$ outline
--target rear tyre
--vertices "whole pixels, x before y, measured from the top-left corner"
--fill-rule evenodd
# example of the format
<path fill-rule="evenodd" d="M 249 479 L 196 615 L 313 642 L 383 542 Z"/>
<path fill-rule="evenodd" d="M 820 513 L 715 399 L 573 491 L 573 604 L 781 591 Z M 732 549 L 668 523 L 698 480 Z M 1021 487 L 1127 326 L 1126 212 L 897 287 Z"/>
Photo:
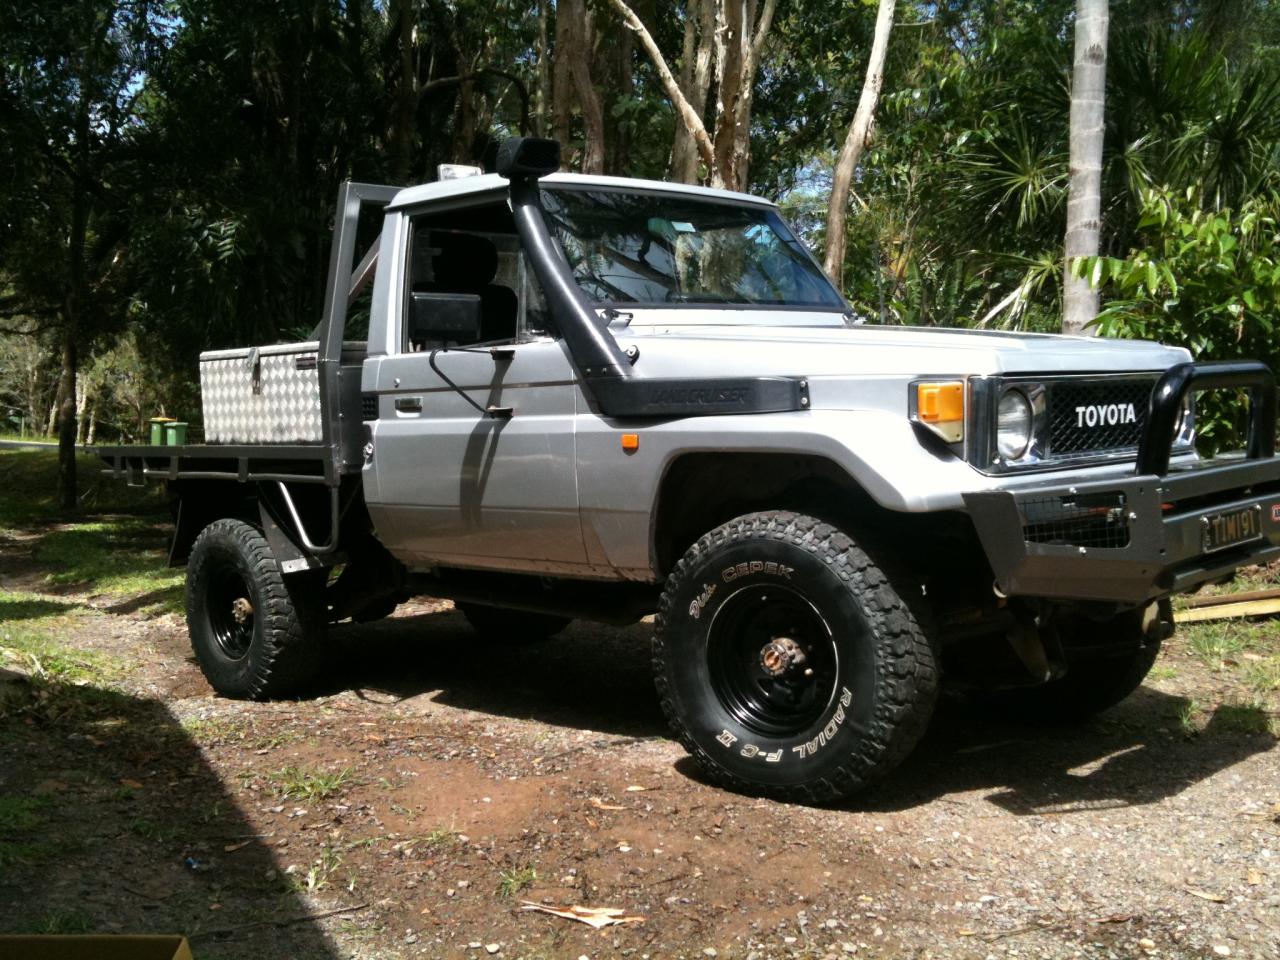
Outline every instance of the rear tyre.
<path fill-rule="evenodd" d="M 320 645 L 324 627 L 323 574 L 306 573 L 285 578 L 260 529 L 242 521 L 224 518 L 207 526 L 195 541 L 189 556 L 186 589 L 186 617 L 193 650 L 206 678 L 218 693 L 234 699 L 264 700 L 301 694 L 315 679 L 322 664 Z"/>
<path fill-rule="evenodd" d="M 1068 659 L 1067 673 L 1060 678 L 1039 686 L 998 692 L 994 702 L 999 708 L 1015 713 L 1021 718 L 1040 722 L 1059 723 L 1083 721 L 1120 703 L 1140 687 L 1158 657 L 1162 644 L 1161 636 L 1172 632 L 1172 610 L 1169 600 L 1162 600 L 1143 608 L 1127 611 L 1107 621 L 1097 622 L 1077 617 L 1058 627 L 1062 647 Z"/>
<path fill-rule="evenodd" d="M 572 622 L 571 618 L 463 602 L 455 602 L 455 608 L 460 611 L 474 630 L 487 641 L 500 645 L 519 646 L 543 642 L 558 634 Z"/>
<path fill-rule="evenodd" d="M 934 646 L 908 600 L 909 586 L 891 579 L 850 537 L 818 519 L 787 512 L 763 512 L 742 516 L 713 530 L 690 548 L 669 576 L 661 602 L 653 648 L 655 679 L 663 710 L 680 740 L 711 780 L 740 791 L 806 802 L 824 802 L 850 794 L 880 779 L 907 756 L 925 731 L 937 697 L 938 679 Z"/>

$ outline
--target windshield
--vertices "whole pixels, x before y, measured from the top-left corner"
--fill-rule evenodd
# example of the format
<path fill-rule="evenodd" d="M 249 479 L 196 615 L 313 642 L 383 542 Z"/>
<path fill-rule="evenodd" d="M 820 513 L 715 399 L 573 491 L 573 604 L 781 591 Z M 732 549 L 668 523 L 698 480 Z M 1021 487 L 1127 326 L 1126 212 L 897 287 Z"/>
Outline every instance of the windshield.
<path fill-rule="evenodd" d="M 543 203 L 549 227 L 563 249 L 578 285 L 598 304 L 635 306 L 728 305 L 747 307 L 795 307 L 845 312 L 846 304 L 774 209 L 671 194 L 628 193 L 609 190 L 543 189 Z"/>

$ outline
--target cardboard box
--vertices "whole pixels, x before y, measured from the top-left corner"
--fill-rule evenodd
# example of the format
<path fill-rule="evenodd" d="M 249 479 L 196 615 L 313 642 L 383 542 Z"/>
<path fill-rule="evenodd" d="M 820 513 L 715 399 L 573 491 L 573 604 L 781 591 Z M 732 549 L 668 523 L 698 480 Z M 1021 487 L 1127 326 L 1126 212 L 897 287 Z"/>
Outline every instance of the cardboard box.
<path fill-rule="evenodd" d="M 0 960 L 194 960 L 185 937 L 173 935 L 54 935 L 10 936 L 0 935 Z"/>

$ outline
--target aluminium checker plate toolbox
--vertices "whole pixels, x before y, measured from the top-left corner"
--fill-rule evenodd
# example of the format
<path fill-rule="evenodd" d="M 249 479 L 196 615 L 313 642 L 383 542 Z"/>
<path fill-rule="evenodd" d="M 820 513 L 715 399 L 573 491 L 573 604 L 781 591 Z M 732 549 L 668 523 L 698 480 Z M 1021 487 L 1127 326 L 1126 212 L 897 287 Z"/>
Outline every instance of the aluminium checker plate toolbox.
<path fill-rule="evenodd" d="M 317 362 L 318 341 L 211 351 L 200 353 L 200 378 L 205 442 L 214 444 L 299 443 L 323 442 Z M 354 367 L 356 379 L 367 349 L 364 342 L 343 342 L 342 367 Z"/>

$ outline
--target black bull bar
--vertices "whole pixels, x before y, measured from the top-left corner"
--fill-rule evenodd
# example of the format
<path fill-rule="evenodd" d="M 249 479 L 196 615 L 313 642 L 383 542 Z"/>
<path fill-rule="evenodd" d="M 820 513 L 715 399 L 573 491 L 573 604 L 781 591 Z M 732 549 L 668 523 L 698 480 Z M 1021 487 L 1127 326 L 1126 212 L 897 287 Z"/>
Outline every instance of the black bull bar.
<path fill-rule="evenodd" d="M 1152 391 L 1133 476 L 1073 483 L 1053 482 L 965 494 L 965 503 L 993 571 L 998 589 L 1004 594 L 1138 604 L 1230 575 L 1236 568 L 1280 558 L 1280 461 L 1276 457 L 1276 385 L 1267 365 L 1254 361 L 1179 364 L 1166 371 Z M 1250 395 L 1246 454 L 1170 467 L 1173 434 L 1185 396 L 1194 389 L 1243 389 Z"/>

